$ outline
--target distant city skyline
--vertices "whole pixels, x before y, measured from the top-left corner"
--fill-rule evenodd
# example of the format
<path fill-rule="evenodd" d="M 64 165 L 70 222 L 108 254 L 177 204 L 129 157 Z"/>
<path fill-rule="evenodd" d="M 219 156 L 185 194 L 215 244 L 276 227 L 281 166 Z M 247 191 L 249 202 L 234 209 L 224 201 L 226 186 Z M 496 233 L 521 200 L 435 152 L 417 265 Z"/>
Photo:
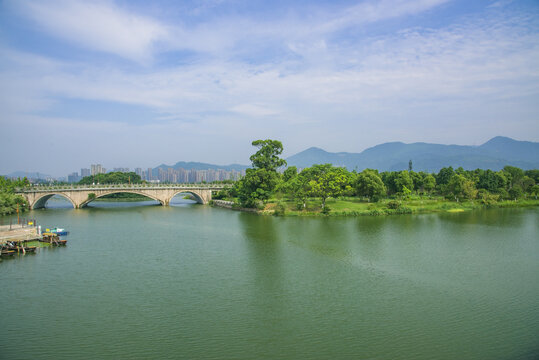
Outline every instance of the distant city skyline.
<path fill-rule="evenodd" d="M 189 183 L 208 182 L 228 180 L 236 180 L 245 175 L 245 170 L 240 171 L 220 169 L 191 169 L 177 168 L 179 169 L 169 168 L 165 169 L 159 168 L 151 168 L 143 169 L 139 167 L 134 169 L 126 168 L 115 168 L 108 170 L 100 164 L 91 164 L 90 169 L 81 167 L 81 173 L 73 172 L 68 175 L 60 178 L 67 178 L 67 182 L 79 182 L 83 177 L 112 172 L 133 172 L 141 177 L 141 180 L 148 181 L 154 181 L 176 183 Z M 83 176 L 83 173 L 88 175 Z"/>
<path fill-rule="evenodd" d="M 3 0 L 0 9 L 0 175 L 22 170 L 37 171 L 56 176 L 73 172 L 83 164 L 101 164 L 105 167 L 149 168 L 182 160 L 219 164 L 249 164 L 253 139 L 282 140 L 285 158 L 313 146 L 333 152 L 357 152 L 382 143 L 394 141 L 468 145 L 480 145 L 498 134 L 525 141 L 539 141 L 539 3 L 535 0 L 364 0 L 264 1 L 260 0 L 210 1 L 31 0 Z"/>

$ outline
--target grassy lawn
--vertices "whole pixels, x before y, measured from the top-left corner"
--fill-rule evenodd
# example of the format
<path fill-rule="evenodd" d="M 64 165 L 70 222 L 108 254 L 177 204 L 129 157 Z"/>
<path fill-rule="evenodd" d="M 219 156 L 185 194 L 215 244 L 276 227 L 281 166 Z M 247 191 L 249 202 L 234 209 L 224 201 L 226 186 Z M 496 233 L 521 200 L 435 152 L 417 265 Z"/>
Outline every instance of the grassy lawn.
<path fill-rule="evenodd" d="M 308 199 L 305 210 L 298 210 L 296 203 L 291 201 L 273 199 L 268 202 L 262 214 L 270 214 L 279 213 L 279 205 L 285 206 L 285 216 L 314 216 L 318 215 L 343 216 L 380 215 L 405 214 L 430 213 L 437 212 L 461 212 L 484 207 L 480 200 L 458 202 L 448 200 L 442 197 L 425 197 L 415 196 L 405 200 L 397 199 L 385 199 L 375 203 L 357 198 L 350 198 L 328 199 L 325 204 L 329 209 L 328 213 L 322 215 L 321 202 L 319 199 Z M 523 199 L 515 201 L 501 201 L 492 205 L 492 207 L 515 207 L 538 206 L 539 200 L 529 199 Z"/>

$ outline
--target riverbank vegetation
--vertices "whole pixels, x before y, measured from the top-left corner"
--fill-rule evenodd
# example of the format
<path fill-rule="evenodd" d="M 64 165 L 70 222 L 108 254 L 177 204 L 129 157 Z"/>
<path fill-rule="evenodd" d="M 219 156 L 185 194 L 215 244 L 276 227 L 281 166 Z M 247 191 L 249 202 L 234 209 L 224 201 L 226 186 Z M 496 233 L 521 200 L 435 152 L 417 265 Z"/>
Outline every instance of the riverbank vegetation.
<path fill-rule="evenodd" d="M 19 178 L 15 180 L 7 178 L 0 176 L 0 216 L 12 214 L 18 212 L 16 211 L 22 212 L 28 209 L 28 205 L 24 197 L 15 194 L 15 189 L 25 188 L 23 187 L 29 186 L 29 181 L 25 178 L 21 179 Z"/>
<path fill-rule="evenodd" d="M 349 171 L 345 168 L 322 164 L 300 170 L 292 166 L 279 173 L 287 163 L 279 157 L 283 150 L 282 144 L 275 140 L 256 140 L 252 145 L 260 149 L 250 158 L 254 167 L 247 170 L 245 177 L 236 183 L 233 188 L 223 190 L 215 197 L 234 201 L 237 207 L 258 209 L 263 213 L 279 215 L 375 215 L 404 214 L 445 211 L 456 212 L 485 207 L 534 206 L 539 205 L 539 170 L 524 170 L 509 165 L 498 171 L 478 169 L 474 170 L 454 169 L 450 167 L 443 167 L 438 173 L 418 172 L 413 171 L 413 164 L 411 159 L 407 170 L 382 172 L 372 169 L 366 169 L 360 172 Z"/>
<path fill-rule="evenodd" d="M 154 200 L 144 195 L 133 193 L 112 193 L 114 194 L 105 195 L 98 198 L 93 201 L 116 202 L 132 202 L 143 201 Z"/>
<path fill-rule="evenodd" d="M 103 184 L 138 184 L 142 183 L 141 177 L 133 172 L 110 172 L 110 173 L 87 176 L 81 179 L 78 184 L 84 185 Z"/>

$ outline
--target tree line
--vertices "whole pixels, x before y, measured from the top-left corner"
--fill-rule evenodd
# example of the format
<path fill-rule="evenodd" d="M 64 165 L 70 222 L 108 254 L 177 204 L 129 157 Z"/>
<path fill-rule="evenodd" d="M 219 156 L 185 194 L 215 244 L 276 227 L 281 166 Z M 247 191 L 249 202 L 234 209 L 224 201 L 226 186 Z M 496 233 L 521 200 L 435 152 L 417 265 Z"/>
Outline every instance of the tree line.
<path fill-rule="evenodd" d="M 134 172 L 112 172 L 108 173 L 102 173 L 84 177 L 77 183 L 82 185 L 103 184 L 125 184 L 129 183 L 134 184 L 138 184 L 142 183 L 141 177 Z"/>
<path fill-rule="evenodd" d="M 366 169 L 360 172 L 349 171 L 345 168 L 324 164 L 314 165 L 300 171 L 294 166 L 287 167 L 282 173 L 278 170 L 286 166 L 286 161 L 278 156 L 283 152 L 282 142 L 275 140 L 256 140 L 251 144 L 259 149 L 250 158 L 253 168 L 247 169 L 246 174 L 232 189 L 225 190 L 217 196 L 237 198 L 241 207 L 262 208 L 267 200 L 275 196 L 281 196 L 291 201 L 295 201 L 299 210 L 306 208 L 307 199 L 318 198 L 323 212 L 326 208 L 326 199 L 345 196 L 350 197 L 359 197 L 369 202 L 376 202 L 386 198 L 405 199 L 412 195 L 442 196 L 451 201 L 478 200 L 487 205 L 503 200 L 514 200 L 526 197 L 536 198 L 539 193 L 539 170 L 525 170 L 512 166 L 507 166 L 499 171 L 478 169 L 474 170 L 465 170 L 461 167 L 454 169 L 450 167 L 444 167 L 438 173 L 416 172 L 412 170 L 412 160 L 408 170 L 380 172 L 374 169 Z"/>
<path fill-rule="evenodd" d="M 25 187 L 29 185 L 29 181 L 25 176 L 24 178 L 12 179 L 0 176 L 0 216 L 8 215 L 14 213 L 19 209 L 19 211 L 25 211 L 28 207 L 26 200 L 21 196 L 14 193 L 16 189 Z"/>

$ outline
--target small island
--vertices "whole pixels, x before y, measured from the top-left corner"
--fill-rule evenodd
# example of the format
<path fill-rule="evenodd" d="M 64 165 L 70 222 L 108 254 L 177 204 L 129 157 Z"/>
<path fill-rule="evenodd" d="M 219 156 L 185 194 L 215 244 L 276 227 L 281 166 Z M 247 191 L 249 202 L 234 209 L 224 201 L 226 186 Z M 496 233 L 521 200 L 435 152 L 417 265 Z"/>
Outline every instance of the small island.
<path fill-rule="evenodd" d="M 518 207 L 539 205 L 539 169 L 525 170 L 512 166 L 505 166 L 500 172 L 487 169 L 465 170 L 461 168 L 444 167 L 438 173 L 418 172 L 413 171 L 413 163 L 411 159 L 407 170 L 380 172 L 374 169 L 365 169 L 360 172 L 350 171 L 343 167 L 336 167 L 330 164 L 321 164 L 299 170 L 294 166 L 286 168 L 286 161 L 278 156 L 284 151 L 281 141 L 267 139 L 253 141 L 252 145 L 259 149 L 250 158 L 253 168 L 247 169 L 246 176 L 235 183 L 233 187 L 221 191 L 213 198 L 227 202 L 215 202 L 231 208 L 242 209 L 268 215 L 287 216 L 336 216 L 385 215 L 442 212 L 459 212 L 486 207 Z"/>

